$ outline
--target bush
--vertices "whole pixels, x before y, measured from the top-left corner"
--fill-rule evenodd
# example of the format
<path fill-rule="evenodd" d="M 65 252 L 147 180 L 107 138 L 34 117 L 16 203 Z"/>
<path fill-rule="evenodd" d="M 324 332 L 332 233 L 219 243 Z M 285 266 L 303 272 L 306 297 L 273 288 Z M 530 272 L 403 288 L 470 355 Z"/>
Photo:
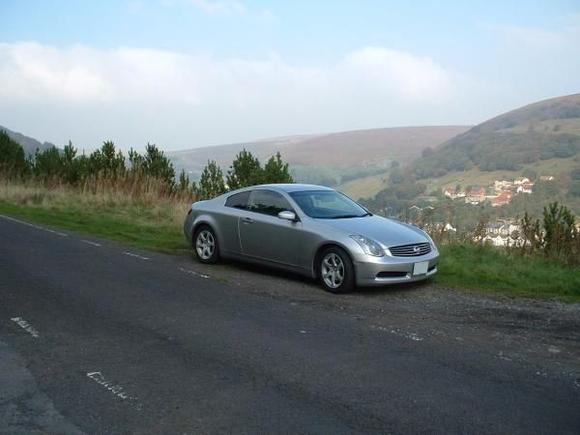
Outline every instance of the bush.
<path fill-rule="evenodd" d="M 522 234 L 523 242 L 519 251 L 527 255 L 540 253 L 548 257 L 570 265 L 580 265 L 580 231 L 576 228 L 574 216 L 568 208 L 555 202 L 545 206 L 543 212 L 543 220 L 541 223 L 539 219 L 533 219 L 526 213 L 520 222 L 522 230 Z"/>

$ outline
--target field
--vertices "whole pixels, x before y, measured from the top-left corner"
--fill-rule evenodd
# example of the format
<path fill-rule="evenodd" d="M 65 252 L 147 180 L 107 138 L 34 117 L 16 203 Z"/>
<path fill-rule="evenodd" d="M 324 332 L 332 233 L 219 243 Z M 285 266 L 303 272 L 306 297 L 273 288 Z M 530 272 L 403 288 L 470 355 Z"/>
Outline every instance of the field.
<path fill-rule="evenodd" d="M 524 170 L 529 169 L 534 171 L 539 175 L 552 175 L 556 177 L 557 181 L 568 175 L 572 169 L 578 167 L 578 163 L 572 158 L 555 158 L 524 165 L 520 171 L 503 170 L 499 171 L 481 171 L 477 166 L 467 171 L 451 172 L 441 177 L 419 180 L 426 185 L 426 193 L 439 192 L 445 187 L 454 187 L 459 184 L 463 189 L 467 186 L 491 186 L 495 180 L 511 180 L 520 176 Z M 388 186 L 388 170 L 383 173 L 360 178 L 341 184 L 337 188 L 355 199 L 372 197 Z"/>
<path fill-rule="evenodd" d="M 369 198 L 375 196 L 378 192 L 386 187 L 388 182 L 388 171 L 385 171 L 384 173 L 363 177 L 342 184 L 337 187 L 339 191 L 343 192 L 356 200 L 363 198 Z"/>
<path fill-rule="evenodd" d="M 35 222 L 120 241 L 140 248 L 160 251 L 181 255 L 189 252 L 189 247 L 183 236 L 182 224 L 189 205 L 188 201 L 151 198 L 138 198 L 118 193 L 101 193 L 92 195 L 61 187 L 49 189 L 30 185 L 15 185 L 4 182 L 0 185 L 0 213 Z M 435 281 L 438 285 L 471 291 L 482 291 L 511 296 L 520 296 L 544 298 L 554 298 L 564 301 L 580 301 L 580 275 L 577 269 L 569 268 L 541 258 L 527 258 L 494 249 L 468 245 L 442 245 L 440 271 Z"/>
<path fill-rule="evenodd" d="M 579 165 L 571 158 L 565 158 L 561 159 L 555 158 L 532 163 L 527 165 L 523 165 L 521 171 L 509 171 L 505 170 L 495 171 L 481 171 L 479 168 L 475 167 L 467 171 L 449 173 L 442 177 L 425 180 L 421 181 L 427 183 L 427 191 L 430 192 L 434 190 L 438 191 L 447 186 L 454 187 L 459 183 L 464 189 L 466 185 L 483 186 L 493 185 L 494 180 L 511 180 L 520 176 L 524 170 L 530 169 L 536 172 L 538 176 L 545 175 L 552 175 L 561 179 L 562 176 L 567 176 L 572 169 Z"/>

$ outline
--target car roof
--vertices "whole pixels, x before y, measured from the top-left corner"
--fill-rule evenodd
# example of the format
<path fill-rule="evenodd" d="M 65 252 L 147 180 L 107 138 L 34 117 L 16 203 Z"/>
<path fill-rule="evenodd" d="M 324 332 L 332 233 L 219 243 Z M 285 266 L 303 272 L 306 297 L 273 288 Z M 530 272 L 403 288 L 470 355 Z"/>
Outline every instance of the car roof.
<path fill-rule="evenodd" d="M 281 191 L 288 193 L 300 191 L 313 191 L 326 190 L 330 191 L 334 189 L 324 186 L 310 184 L 292 183 L 276 183 L 274 184 L 265 184 L 253 186 L 249 187 L 248 189 L 268 188 L 269 189 Z"/>

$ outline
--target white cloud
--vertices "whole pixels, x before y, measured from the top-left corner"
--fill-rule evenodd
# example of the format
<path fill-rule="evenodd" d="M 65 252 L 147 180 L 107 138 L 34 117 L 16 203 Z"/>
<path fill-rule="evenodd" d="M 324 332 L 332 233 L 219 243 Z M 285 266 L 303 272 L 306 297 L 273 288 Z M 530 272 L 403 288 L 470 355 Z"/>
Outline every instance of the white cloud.
<path fill-rule="evenodd" d="M 418 57 L 409 53 L 375 47 L 369 47 L 349 54 L 345 60 L 345 67 L 352 72 L 353 78 L 358 77 L 366 79 L 361 84 L 370 84 L 371 87 L 388 94 L 393 94 L 405 100 L 421 102 L 428 100 L 434 101 L 443 98 L 448 98 L 453 92 L 453 84 L 451 74 L 429 57 Z"/>
<path fill-rule="evenodd" d="M 260 60 L 232 58 L 223 59 L 158 50 L 126 48 L 105 50 L 79 45 L 66 48 L 57 48 L 36 43 L 3 43 L 0 49 L 0 122 L 46 139 L 61 142 L 70 137 L 84 143 L 96 143 L 108 137 L 121 138 L 131 144 L 157 140 L 173 148 L 195 145 L 202 145 L 275 135 L 395 125 L 445 122 L 441 114 L 453 106 L 465 82 L 432 59 L 386 48 L 369 47 L 354 51 L 330 65 L 293 65 L 276 55 Z M 74 118 L 92 119 L 91 128 Z M 99 124 L 102 132 L 96 131 L 95 121 Z M 35 109 L 50 108 L 46 113 Z"/>
<path fill-rule="evenodd" d="M 292 66 L 274 54 L 265 60 L 225 59 L 188 55 L 167 51 L 123 48 L 112 50 L 100 50 L 78 45 L 63 50 L 34 43 L 12 44 L 0 44 L 0 80 L 3 84 L 0 94 L 6 100 L 30 100 L 51 98 L 56 101 L 83 102 L 153 101 L 162 100 L 193 104 L 202 104 L 215 99 L 242 104 L 258 103 L 264 99 L 286 99 L 296 94 L 304 96 L 330 92 L 339 94 L 347 90 L 404 100 L 421 102 L 448 97 L 453 91 L 452 77 L 444 68 L 429 58 L 417 57 L 407 53 L 377 48 L 365 48 L 351 53 L 334 65 L 323 67 Z"/>

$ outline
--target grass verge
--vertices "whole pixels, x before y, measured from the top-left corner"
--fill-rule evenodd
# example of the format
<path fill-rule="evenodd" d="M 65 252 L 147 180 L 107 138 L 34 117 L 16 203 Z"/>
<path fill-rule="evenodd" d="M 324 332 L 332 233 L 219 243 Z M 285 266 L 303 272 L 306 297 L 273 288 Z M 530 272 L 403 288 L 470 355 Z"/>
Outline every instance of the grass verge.
<path fill-rule="evenodd" d="M 87 194 L 63 187 L 51 189 L 35 186 L 10 184 L 0 182 L 0 213 L 43 224 L 51 225 L 71 230 L 79 233 L 90 234 L 123 242 L 139 248 L 155 250 L 171 253 L 185 252 L 189 247 L 183 236 L 182 227 L 183 221 L 190 203 L 186 201 L 180 201 L 155 197 L 138 197 L 117 192 L 103 192 L 96 194 Z"/>
<path fill-rule="evenodd" d="M 494 247 L 465 244 L 455 244 L 440 246 L 441 254 L 439 272 L 435 279 L 436 283 L 454 288 L 482 290 L 504 295 L 540 298 L 554 298 L 568 302 L 580 302 L 580 269 L 566 266 L 542 257 L 524 257 L 516 253 L 511 253 Z"/>

